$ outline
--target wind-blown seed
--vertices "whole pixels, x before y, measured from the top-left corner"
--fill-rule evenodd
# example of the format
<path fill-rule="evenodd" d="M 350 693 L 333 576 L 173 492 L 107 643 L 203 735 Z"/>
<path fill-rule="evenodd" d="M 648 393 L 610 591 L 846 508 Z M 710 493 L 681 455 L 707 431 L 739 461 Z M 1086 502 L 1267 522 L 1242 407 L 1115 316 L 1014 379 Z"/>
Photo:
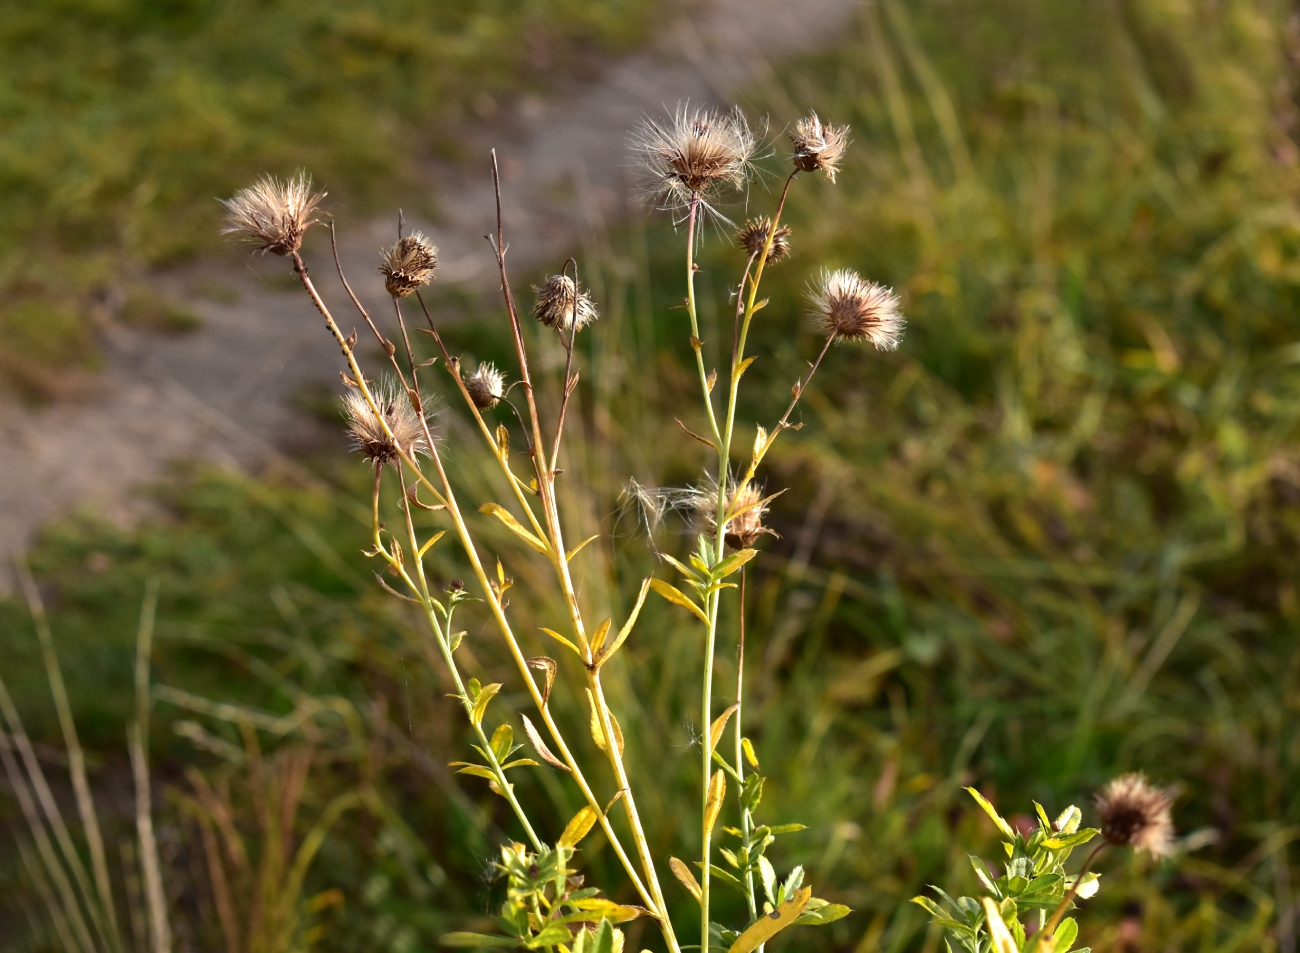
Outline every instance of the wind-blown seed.
<path fill-rule="evenodd" d="M 532 311 L 533 316 L 543 324 L 567 335 L 575 321 L 579 331 L 596 320 L 599 316 L 589 294 L 566 275 L 555 275 L 548 278 L 542 286 L 533 288 L 537 298 Z"/>
<path fill-rule="evenodd" d="M 474 405 L 481 411 L 494 408 L 503 397 L 505 376 L 490 363 L 481 363 L 473 374 L 465 382 L 466 389 Z"/>
<path fill-rule="evenodd" d="M 849 145 L 849 126 L 837 127 L 822 123 L 817 114 L 813 113 L 797 122 L 790 137 L 794 147 L 792 161 L 798 170 L 808 172 L 820 170 L 826 173 L 831 182 L 835 182 L 839 164 Z"/>
<path fill-rule="evenodd" d="M 421 232 L 413 232 L 382 252 L 382 260 L 378 270 L 384 275 L 386 291 L 391 295 L 400 298 L 409 296 L 431 281 L 438 263 L 438 250 Z"/>
<path fill-rule="evenodd" d="M 251 186 L 241 190 L 229 199 L 219 200 L 227 212 L 221 233 L 235 235 L 258 250 L 284 256 L 297 252 L 301 247 L 305 231 L 317 221 L 311 216 L 327 193 L 313 190 L 311 177 L 304 171 L 300 170 L 284 182 L 266 174 Z"/>
<path fill-rule="evenodd" d="M 827 333 L 845 341 L 869 340 L 878 350 L 893 350 L 897 348 L 905 322 L 897 295 L 888 287 L 866 280 L 850 269 L 824 270 L 808 294 L 822 329 Z"/>
<path fill-rule="evenodd" d="M 645 117 L 633 134 L 631 145 L 639 160 L 647 196 L 666 210 L 684 210 L 696 196 L 706 201 L 721 189 L 742 190 L 748 182 L 757 140 L 739 109 L 725 112 L 707 109 L 694 109 L 682 103 L 668 122 Z"/>
<path fill-rule="evenodd" d="M 359 390 L 351 390 L 344 397 L 344 409 L 353 449 L 377 465 L 396 462 L 400 457 L 399 447 L 409 455 L 427 454 L 429 450 L 420 414 L 415 410 L 403 386 L 393 378 L 387 378 L 370 389 L 383 420 L 383 424 Z M 385 432 L 384 422 L 391 433 Z"/>
<path fill-rule="evenodd" d="M 1100 829 L 1106 842 L 1115 846 L 1130 846 L 1137 850 L 1145 850 L 1157 857 L 1168 856 L 1173 850 L 1174 829 L 1170 813 L 1172 798 L 1167 791 L 1152 786 L 1142 773 L 1129 773 L 1113 780 L 1096 796 L 1095 803 L 1100 819 Z"/>

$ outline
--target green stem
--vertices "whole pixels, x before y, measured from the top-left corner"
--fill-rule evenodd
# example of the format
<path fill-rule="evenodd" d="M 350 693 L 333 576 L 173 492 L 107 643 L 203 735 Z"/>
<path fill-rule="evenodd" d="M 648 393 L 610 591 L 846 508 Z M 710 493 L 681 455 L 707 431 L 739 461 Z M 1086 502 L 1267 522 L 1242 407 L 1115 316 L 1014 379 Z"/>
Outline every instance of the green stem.
<path fill-rule="evenodd" d="M 697 192 L 692 197 L 688 218 L 687 263 L 687 310 L 691 328 L 691 345 L 695 355 L 702 393 L 715 446 L 719 444 L 721 437 L 711 397 L 711 390 L 702 354 L 702 342 L 700 338 L 694 283 L 694 278 L 697 267 L 694 260 L 695 238 L 699 201 L 699 196 Z M 708 953 L 706 948 L 702 953 Z"/>
<path fill-rule="evenodd" d="M 753 825 L 751 813 L 745 805 L 743 797 L 744 767 L 742 720 L 745 649 L 745 614 L 747 567 L 742 566 L 739 593 L 739 633 L 737 659 L 735 730 L 735 769 L 738 788 L 737 795 L 740 808 L 743 845 L 749 851 Z M 747 865 L 745 876 L 745 886 L 750 922 L 757 920 L 757 909 L 752 868 Z"/>

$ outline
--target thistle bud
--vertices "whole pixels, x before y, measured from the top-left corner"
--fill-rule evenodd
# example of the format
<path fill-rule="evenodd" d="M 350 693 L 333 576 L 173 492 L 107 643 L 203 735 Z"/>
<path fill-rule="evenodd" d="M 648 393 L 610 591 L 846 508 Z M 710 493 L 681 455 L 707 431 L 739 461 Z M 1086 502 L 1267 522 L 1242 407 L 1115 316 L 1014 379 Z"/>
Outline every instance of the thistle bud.
<path fill-rule="evenodd" d="M 431 281 L 438 263 L 438 250 L 421 232 L 413 232 L 382 252 L 382 260 L 378 269 L 383 275 L 387 292 L 395 298 L 407 297 Z"/>
<path fill-rule="evenodd" d="M 893 350 L 897 348 L 905 321 L 899 309 L 900 301 L 890 288 L 867 281 L 848 268 L 833 271 L 824 270 L 808 294 L 815 315 L 825 333 L 847 341 L 869 340 L 878 350 Z"/>
<path fill-rule="evenodd" d="M 766 217 L 749 219 L 736 235 L 737 245 L 748 252 L 751 257 L 760 254 L 766 245 L 772 229 L 772 221 Z M 792 231 L 790 227 L 783 225 L 777 228 L 765 261 L 765 265 L 773 265 L 787 257 L 790 249 L 789 237 Z"/>
<path fill-rule="evenodd" d="M 1130 846 L 1137 850 L 1146 850 L 1156 857 L 1166 856 L 1172 852 L 1174 831 L 1170 811 L 1172 798 L 1168 792 L 1150 785 L 1142 773 L 1129 773 L 1113 780 L 1094 798 L 1099 815 L 1102 835 L 1106 842 L 1114 846 Z"/>
<path fill-rule="evenodd" d="M 295 253 L 301 248 L 304 232 L 317 221 L 311 216 L 326 195 L 325 191 L 313 191 L 311 177 L 301 170 L 285 182 L 266 174 L 253 185 L 239 191 L 231 199 L 219 200 L 227 212 L 221 233 L 235 235 L 258 250 L 284 256 Z"/>
<path fill-rule="evenodd" d="M 645 181 L 644 186 L 648 197 L 669 209 L 683 209 L 696 197 L 707 197 L 720 188 L 742 189 L 748 181 L 757 140 L 739 110 L 726 112 L 704 109 L 691 109 L 684 104 L 679 106 L 671 121 L 662 122 L 646 117 L 633 135 L 632 148 L 638 154 Z"/>
<path fill-rule="evenodd" d="M 796 170 L 808 172 L 820 170 L 826 173 L 831 182 L 835 182 L 838 166 L 849 144 L 849 126 L 835 127 L 821 122 L 815 113 L 797 122 L 790 138 L 794 146 L 792 160 Z"/>
<path fill-rule="evenodd" d="M 413 407 L 404 388 L 394 380 L 388 378 L 372 389 L 372 395 L 379 410 L 379 417 L 359 390 L 349 391 L 344 397 L 344 408 L 353 449 L 376 465 L 397 462 L 403 450 L 410 455 L 429 452 L 424 432 L 424 423 L 419 412 Z"/>
<path fill-rule="evenodd" d="M 581 330 L 599 317 L 588 293 L 566 275 L 556 275 L 548 278 L 542 287 L 533 289 L 537 298 L 531 313 L 543 324 L 567 335 L 576 320 L 577 330 Z"/>
<path fill-rule="evenodd" d="M 726 518 L 724 533 L 725 542 L 734 549 L 752 548 L 763 535 L 779 535 L 763 524 L 771 497 L 764 498 L 760 487 L 751 482 L 737 493 L 734 486 L 730 487 L 725 507 Z M 717 499 L 712 492 L 697 491 L 694 495 L 693 501 L 697 514 L 709 533 L 715 532 Z"/>
<path fill-rule="evenodd" d="M 486 410 L 495 407 L 504 395 L 504 374 L 498 370 L 490 363 L 481 363 L 474 374 L 465 381 L 465 387 L 476 408 Z"/>

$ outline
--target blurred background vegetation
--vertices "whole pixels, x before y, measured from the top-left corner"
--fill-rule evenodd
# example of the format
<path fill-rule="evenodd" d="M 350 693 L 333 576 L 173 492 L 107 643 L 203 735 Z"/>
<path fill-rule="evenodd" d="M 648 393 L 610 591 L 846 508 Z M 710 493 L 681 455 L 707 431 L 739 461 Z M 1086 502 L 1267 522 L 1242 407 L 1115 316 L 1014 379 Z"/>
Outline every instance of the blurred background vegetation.
<path fill-rule="evenodd" d="M 838 185 L 801 177 L 790 204 L 794 256 L 768 275 L 772 304 L 760 314 L 747 412 L 770 422 L 818 341 L 799 316 L 804 283 L 819 266 L 852 266 L 902 292 L 911 328 L 895 356 L 837 347 L 802 406 L 806 428 L 783 439 L 767 477 L 781 534 L 749 574 L 752 693 L 746 717 L 768 775 L 765 818 L 811 825 L 781 842 L 781 864 L 808 863 L 819 895 L 854 906 L 854 916 L 785 942 L 820 949 L 937 951 L 941 945 L 908 899 L 931 883 L 973 892 L 967 851 L 993 858 L 994 832 L 959 787 L 976 783 L 1010 816 L 1080 802 L 1115 772 L 1137 768 L 1180 791 L 1174 815 L 1186 850 L 1166 864 L 1112 855 L 1080 936 L 1097 950 L 1294 951 L 1300 798 L 1300 441 L 1300 337 L 1297 333 L 1300 29 L 1290 5 L 1266 0 L 1134 0 L 1090 5 L 1004 0 L 884 1 L 865 8 L 842 46 L 784 67 L 744 103 L 780 128 L 808 108 L 853 127 L 854 145 Z M 281 772 L 308 772 L 288 817 L 301 836 L 340 791 L 366 793 L 327 838 L 305 894 L 326 949 L 402 951 L 433 948 L 440 930 L 479 927 L 494 901 L 483 864 L 511 821 L 477 784 L 446 775 L 466 733 L 402 606 L 376 590 L 362 556 L 364 467 L 321 458 L 308 479 L 181 471 L 156 492 L 167 516 L 129 533 L 83 518 L 52 528 L 30 558 L 51 597 L 55 635 L 106 799 L 126 790 L 122 734 L 131 706 L 131 650 L 145 580 L 160 579 L 155 750 L 173 902 L 195 949 L 224 943 L 210 896 L 197 791 L 219 791 L 259 843 L 246 724 Z M 589 341 L 580 420 L 565 477 L 579 523 L 614 543 L 584 550 L 583 593 L 616 609 L 655 562 L 620 494 L 625 481 L 683 486 L 705 463 L 671 418 L 697 414 L 680 311 L 681 239 L 660 219 L 590 236 L 580 260 L 605 314 Z M 679 853 L 679 806 L 692 788 L 697 633 L 664 605 L 652 606 L 611 686 L 633 756 L 658 847 Z M 297 78 L 265 77 L 273 92 L 242 108 L 233 63 L 208 81 L 160 84 L 168 96 L 212 96 L 242 175 L 272 155 L 363 182 L 397 167 L 353 128 L 262 121 L 262 109 L 291 110 Z M 210 215 L 216 171 L 187 172 L 133 206 L 144 175 L 120 156 L 85 181 L 110 182 L 101 200 L 138 230 L 95 232 L 95 255 L 175 253 L 169 216 Z M 331 66 L 313 88 L 406 131 L 435 100 L 396 76 L 374 76 L 365 53 L 385 32 L 335 34 L 322 25 L 356 22 L 342 14 L 284 27 L 356 46 L 357 76 Z M 0 664 L 36 737 L 58 744 L 28 615 L 14 602 L 0 605 Z M 65 249 L 54 221 L 78 221 L 71 185 L 47 186 L 6 223 L 6 259 L 34 269 L 33 237 Z M 709 235 L 701 275 L 706 347 L 720 347 L 740 259 L 723 235 Z M 515 579 L 520 631 L 549 623 L 560 609 L 524 598 L 545 570 L 497 537 Z M 448 327 L 458 351 L 505 362 L 504 319 L 490 302 L 481 320 Z M 197 64 L 255 55 L 234 27 L 185 33 Z M 539 771 L 519 784 L 550 809 L 541 826 L 555 833 L 578 805 L 554 775 Z M 463 609 L 472 666 L 512 682 L 483 617 Z M 490 500 L 494 478 L 466 450 L 452 456 L 462 478 Z M 100 121 L 135 138 L 134 85 Z M 603 884 L 621 882 L 594 837 L 584 861 Z M 617 37 L 636 11 L 602 11 L 589 28 Z M 440 418 L 452 447 L 469 443 L 463 420 L 451 409 Z M 689 544 L 683 527 L 665 527 L 655 542 L 672 552 Z M 176 25 L 195 23 L 217 7 L 176 5 Z M 522 29 L 502 5 L 478 29 Z M 451 44 L 473 63 L 480 31 Z M 448 580 L 461 571 L 448 546 L 437 569 Z M 576 24 L 603 7 L 573 3 Z M 4 154 L 30 156 L 9 133 Z"/>

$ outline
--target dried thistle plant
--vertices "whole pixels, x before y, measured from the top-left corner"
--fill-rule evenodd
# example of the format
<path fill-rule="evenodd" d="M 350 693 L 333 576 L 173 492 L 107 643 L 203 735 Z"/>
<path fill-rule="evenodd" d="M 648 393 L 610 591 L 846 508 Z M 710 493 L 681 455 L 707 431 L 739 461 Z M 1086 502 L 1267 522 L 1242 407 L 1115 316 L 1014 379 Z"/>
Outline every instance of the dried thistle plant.
<path fill-rule="evenodd" d="M 765 217 L 749 219 L 742 228 L 737 231 L 736 244 L 754 258 L 765 254 L 765 263 L 772 266 L 789 256 L 791 228 L 785 225 L 773 230 L 771 220 Z"/>
<path fill-rule="evenodd" d="M 311 177 L 301 170 L 283 182 L 269 174 L 221 203 L 227 212 L 222 234 L 235 235 L 258 250 L 284 256 L 299 252 L 306 230 L 317 221 L 312 216 L 327 193 L 313 189 Z"/>
<path fill-rule="evenodd" d="M 848 342 L 867 340 L 879 350 L 889 351 L 897 348 L 904 325 L 899 299 L 890 288 L 868 281 L 850 269 L 824 270 L 811 288 L 808 296 L 823 330 L 832 338 Z"/>
<path fill-rule="evenodd" d="M 741 191 L 747 185 L 757 144 L 756 137 L 740 110 L 722 111 L 695 108 L 683 103 L 669 120 L 646 118 L 633 134 L 631 144 L 642 169 L 644 194 L 663 209 L 680 212 L 686 210 L 696 201 L 707 203 L 725 190 Z"/>
<path fill-rule="evenodd" d="M 438 250 L 421 232 L 416 232 L 401 238 L 382 253 L 382 260 L 378 270 L 385 278 L 385 289 L 393 297 L 400 298 L 409 297 L 432 280 L 438 263 Z"/>
<path fill-rule="evenodd" d="M 841 162 L 849 144 L 849 130 L 847 126 L 837 127 L 824 123 L 813 113 L 797 122 L 790 137 L 793 147 L 792 160 L 797 170 L 806 172 L 823 171 L 833 184 Z"/>
<path fill-rule="evenodd" d="M 588 292 L 580 288 L 572 278 L 562 274 L 549 277 L 540 287 L 533 287 L 536 298 L 532 313 L 539 322 L 565 335 L 575 327 L 580 331 L 598 319 L 598 314 Z"/>

